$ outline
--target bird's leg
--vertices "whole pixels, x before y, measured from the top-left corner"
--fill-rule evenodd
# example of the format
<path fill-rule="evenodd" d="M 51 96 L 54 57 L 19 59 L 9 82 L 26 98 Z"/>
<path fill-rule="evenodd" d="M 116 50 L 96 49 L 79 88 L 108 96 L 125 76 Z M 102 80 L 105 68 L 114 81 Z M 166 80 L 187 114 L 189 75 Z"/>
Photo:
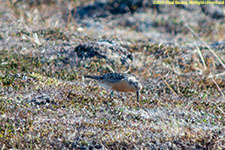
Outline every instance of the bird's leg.
<path fill-rule="evenodd" d="M 119 97 L 119 99 L 121 99 L 123 103 L 125 99 L 122 97 L 124 97 L 124 93 L 122 92 L 120 92 Z"/>
<path fill-rule="evenodd" d="M 139 91 L 136 91 L 137 98 L 137 102 L 139 102 Z"/>
<path fill-rule="evenodd" d="M 113 96 L 113 91 L 111 91 L 110 98 L 111 100 Z"/>

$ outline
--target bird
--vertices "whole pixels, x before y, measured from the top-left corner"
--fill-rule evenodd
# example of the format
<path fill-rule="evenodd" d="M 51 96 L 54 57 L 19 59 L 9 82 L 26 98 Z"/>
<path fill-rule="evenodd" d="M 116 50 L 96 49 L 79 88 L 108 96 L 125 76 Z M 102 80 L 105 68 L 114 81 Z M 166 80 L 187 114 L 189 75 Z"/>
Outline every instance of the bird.
<path fill-rule="evenodd" d="M 108 90 L 112 90 L 110 98 L 112 98 L 113 92 L 113 91 L 124 92 L 136 92 L 137 101 L 139 102 L 139 95 L 141 88 L 142 90 L 142 85 L 136 78 L 136 77 L 130 74 L 124 73 L 106 73 L 108 74 L 98 75 L 86 75 L 83 77 L 87 78 L 94 79 L 98 81 L 100 85 L 101 86 L 102 86 Z"/>

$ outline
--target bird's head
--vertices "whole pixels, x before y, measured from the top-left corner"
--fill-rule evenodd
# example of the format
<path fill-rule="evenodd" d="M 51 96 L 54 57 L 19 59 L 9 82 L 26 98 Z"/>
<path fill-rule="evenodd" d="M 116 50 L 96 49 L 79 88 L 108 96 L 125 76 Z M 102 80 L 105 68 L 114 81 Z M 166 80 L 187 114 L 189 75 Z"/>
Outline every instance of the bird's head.
<path fill-rule="evenodd" d="M 128 77 L 128 81 L 134 86 L 137 91 L 140 91 L 142 89 L 142 85 L 135 77 L 131 76 L 132 77 Z"/>

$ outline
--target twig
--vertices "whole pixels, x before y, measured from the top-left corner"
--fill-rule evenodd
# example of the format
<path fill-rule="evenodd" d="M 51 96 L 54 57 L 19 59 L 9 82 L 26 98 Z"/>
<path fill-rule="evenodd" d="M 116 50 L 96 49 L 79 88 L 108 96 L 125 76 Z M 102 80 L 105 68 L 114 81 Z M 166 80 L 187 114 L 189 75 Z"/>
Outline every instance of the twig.
<path fill-rule="evenodd" d="M 214 82 L 218 89 L 221 95 L 224 97 L 224 95 L 222 91 L 216 82 L 213 78 L 212 76 L 211 78 L 213 82 Z M 215 103 L 213 101 L 213 103 L 217 108 L 219 110 L 224 114 L 225 114 L 223 110 Z"/>
<path fill-rule="evenodd" d="M 128 68 L 129 67 L 124 73 L 129 73 L 127 72 L 131 71 L 131 68 L 129 64 Z"/>
<path fill-rule="evenodd" d="M 71 10 L 69 10 L 69 14 L 67 19 L 66 26 L 67 30 L 69 27 L 69 22 L 70 24 L 72 13 L 71 15 Z"/>
<path fill-rule="evenodd" d="M 225 98 L 225 97 L 221 89 L 214 79 L 212 78 L 214 77 L 210 77 L 211 79 L 217 87 L 217 88 L 221 95 Z"/>
<path fill-rule="evenodd" d="M 161 74 L 157 74 L 162 78 L 163 81 L 172 92 L 177 96 L 179 95 L 172 89 L 170 85 L 166 82 Z"/>
<path fill-rule="evenodd" d="M 217 77 L 225 75 L 225 72 L 221 72 L 223 73 L 216 74 L 215 77 Z"/>
<path fill-rule="evenodd" d="M 225 115 L 224 111 L 214 102 L 211 103 L 214 104 L 220 112 L 224 115 Z"/>
<path fill-rule="evenodd" d="M 153 63 L 155 59 L 149 64 L 148 65 L 143 72 L 142 75 L 143 76 L 152 64 Z"/>
<path fill-rule="evenodd" d="M 225 70 L 225 65 L 221 59 L 220 59 L 218 55 L 217 57 L 217 54 L 212 50 L 208 44 L 199 37 L 187 23 L 185 23 L 185 27 L 186 27 L 190 30 L 192 34 L 205 44 L 206 46 L 210 51 L 217 59 L 224 68 Z"/>
<path fill-rule="evenodd" d="M 203 64 L 204 68 L 204 71 L 207 69 L 204 58 L 203 57 L 202 53 L 197 45 L 196 41 L 194 41 L 199 55 Z"/>

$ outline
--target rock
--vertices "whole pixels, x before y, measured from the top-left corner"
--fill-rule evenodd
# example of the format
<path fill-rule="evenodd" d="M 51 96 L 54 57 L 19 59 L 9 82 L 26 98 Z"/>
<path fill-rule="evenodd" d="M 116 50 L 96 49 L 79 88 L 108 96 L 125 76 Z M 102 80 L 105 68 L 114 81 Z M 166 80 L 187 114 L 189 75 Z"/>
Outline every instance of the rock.
<path fill-rule="evenodd" d="M 51 101 L 50 97 L 48 95 L 42 94 L 44 95 L 40 95 L 32 99 L 31 102 L 37 105 L 42 105 L 49 104 Z"/>
<path fill-rule="evenodd" d="M 201 9 L 204 14 L 211 17 L 211 18 L 218 19 L 223 19 L 225 16 L 224 12 L 223 12 L 222 8 L 218 7 L 220 6 L 212 5 L 201 5 Z"/>
<path fill-rule="evenodd" d="M 77 56 L 81 58 L 81 59 L 96 57 L 105 59 L 111 62 L 115 62 L 124 64 L 125 65 L 129 63 L 129 61 L 133 61 L 133 57 L 131 53 L 125 48 L 121 46 L 115 42 L 106 40 L 101 40 L 103 41 L 94 42 L 90 42 L 79 44 L 75 49 L 76 54 L 77 52 Z"/>
<path fill-rule="evenodd" d="M 154 5 L 153 5 L 151 1 L 135 0 L 120 0 L 108 1 L 102 0 L 100 1 L 96 1 L 93 3 L 85 6 L 79 7 L 77 8 L 75 17 L 82 19 L 82 18 L 89 17 L 95 18 L 98 17 L 107 17 L 111 15 L 115 15 L 127 13 L 132 13 L 132 14 L 138 10 L 144 8 L 144 9 L 147 7 L 156 7 L 158 11 L 158 6 Z M 74 10 L 72 10 L 72 14 L 74 14 Z"/>

